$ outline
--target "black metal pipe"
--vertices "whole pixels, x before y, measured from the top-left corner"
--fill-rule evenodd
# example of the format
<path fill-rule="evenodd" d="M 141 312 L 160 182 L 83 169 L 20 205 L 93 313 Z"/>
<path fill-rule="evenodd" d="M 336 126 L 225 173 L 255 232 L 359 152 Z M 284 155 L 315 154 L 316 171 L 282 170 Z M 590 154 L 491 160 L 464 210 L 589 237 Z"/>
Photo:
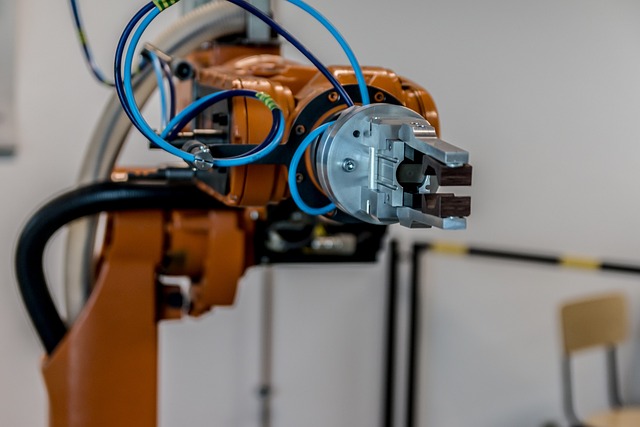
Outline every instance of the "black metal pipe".
<path fill-rule="evenodd" d="M 273 345 L 274 333 L 273 329 L 274 315 L 274 274 L 272 265 L 267 265 L 262 268 L 264 268 L 263 277 L 261 327 L 260 345 L 261 349 L 260 384 L 259 389 L 260 407 L 260 427 L 271 427 L 272 423 L 273 363 Z"/>
<path fill-rule="evenodd" d="M 384 370 L 383 401 L 383 427 L 392 427 L 393 423 L 395 402 L 394 398 L 395 392 L 396 354 L 397 307 L 398 261 L 398 256 L 397 241 L 392 240 L 389 245 L 388 266 L 387 289 L 386 326 L 385 334 L 384 359 L 385 366 Z"/>
<path fill-rule="evenodd" d="M 609 403 L 612 409 L 618 409 L 622 407 L 623 403 L 620 394 L 620 388 L 618 379 L 617 356 L 617 352 L 616 347 L 612 345 L 607 347 L 606 352 L 607 375 Z"/>
<path fill-rule="evenodd" d="M 420 316 L 420 294 L 419 287 L 420 267 L 419 258 L 426 246 L 418 243 L 413 246 L 411 257 L 410 290 L 408 333 L 408 344 L 407 379 L 406 388 L 407 392 L 406 401 L 406 427 L 414 427 L 416 418 L 415 408 L 418 396 L 419 378 L 419 369 L 418 360 L 419 356 Z"/>
<path fill-rule="evenodd" d="M 43 266 L 43 256 L 47 242 L 56 231 L 66 224 L 78 218 L 103 212 L 142 210 L 195 209 L 208 209 L 225 207 L 222 204 L 193 186 L 147 185 L 124 183 L 99 183 L 85 186 L 65 193 L 49 202 L 34 214 L 23 229 L 19 238 L 15 258 L 16 274 L 21 294 L 29 315 L 48 354 L 51 354 L 67 332 L 67 328 L 56 308 L 48 289 Z"/>

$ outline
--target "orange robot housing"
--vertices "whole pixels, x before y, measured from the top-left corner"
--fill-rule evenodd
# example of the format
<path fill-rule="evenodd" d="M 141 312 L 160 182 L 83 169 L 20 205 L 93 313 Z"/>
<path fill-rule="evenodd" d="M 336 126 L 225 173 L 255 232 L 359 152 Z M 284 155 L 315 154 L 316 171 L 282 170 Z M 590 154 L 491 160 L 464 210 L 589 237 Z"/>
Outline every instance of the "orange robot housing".
<path fill-rule="evenodd" d="M 254 50 L 232 47 L 216 46 L 210 50 L 192 55 L 190 59 L 195 69 L 195 80 L 185 83 L 196 98 L 221 90 L 236 89 L 248 89 L 267 93 L 277 102 L 285 115 L 287 144 L 299 144 L 308 133 L 319 125 L 337 116 L 346 106 L 330 83 L 313 67 L 300 64 L 277 55 L 277 49 L 270 47 L 262 48 L 266 53 L 256 55 Z M 288 196 L 286 181 L 286 165 L 253 165 L 234 168 L 228 171 L 215 171 L 200 184 L 202 188 L 229 206 L 261 206 L 281 201 Z M 231 144 L 259 144 L 268 134 L 271 122 L 271 113 L 256 99 L 236 98 L 225 104 L 221 103 L 210 108 L 195 122 L 197 128 L 215 132 Z M 387 69 L 376 67 L 365 67 L 363 71 L 372 102 L 402 105 L 420 114 L 439 132 L 439 118 L 433 99 L 425 89 Z M 356 104 L 361 101 L 355 74 L 350 67 L 328 67 Z M 312 173 L 300 183 L 301 192 L 307 193 L 322 192 Z M 189 98 L 183 97 L 184 102 L 190 102 Z"/>

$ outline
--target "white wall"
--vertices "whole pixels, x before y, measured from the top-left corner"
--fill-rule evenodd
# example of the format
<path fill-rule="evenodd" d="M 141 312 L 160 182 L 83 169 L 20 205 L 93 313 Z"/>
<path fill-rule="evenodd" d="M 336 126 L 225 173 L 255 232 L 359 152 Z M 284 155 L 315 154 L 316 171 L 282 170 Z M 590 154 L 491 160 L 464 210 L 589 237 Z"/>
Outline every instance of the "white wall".
<path fill-rule="evenodd" d="M 475 168 L 473 213 L 468 231 L 460 233 L 394 230 L 403 240 L 445 238 L 503 247 L 580 254 L 635 261 L 640 246 L 635 227 L 640 181 L 637 168 L 640 104 L 640 58 L 640 2 L 580 0 L 520 2 L 467 0 L 331 2 L 313 1 L 349 38 L 362 63 L 387 66 L 427 87 L 434 96 L 441 114 L 444 138 L 470 150 Z M 605 289 L 623 289 L 631 295 L 636 314 L 640 312 L 640 291 L 635 277 L 565 271 L 513 263 L 428 256 L 424 260 L 424 307 L 420 426 L 537 426 L 546 420 L 560 420 L 557 324 L 555 318 L 558 304 L 565 298 Z M 83 65 L 65 2 L 19 1 L 17 108 L 21 147 L 15 158 L 0 160 L 0 192 L 4 197 L 0 227 L 0 310 L 4 313 L 0 327 L 0 426 L 45 426 L 46 401 L 38 369 L 41 349 L 19 300 L 12 273 L 12 255 L 18 229 L 42 201 L 73 184 L 84 150 L 108 92 L 94 84 Z M 382 296 L 380 270 L 364 268 L 321 270 L 295 267 L 276 270 L 276 374 L 275 426 L 323 425 L 350 426 L 374 424 L 378 412 L 379 360 Z M 219 310 L 207 319 L 164 326 L 162 338 L 162 425 L 257 425 L 255 389 L 259 272 L 253 272 L 244 282 L 237 311 Z M 107 69 L 120 30 L 140 2 L 82 2 L 98 59 Z M 327 63 L 344 63 L 342 54 L 322 31 L 288 5 L 277 3 L 277 16 Z M 586 356 L 578 365 L 580 409 L 587 411 L 603 407 L 602 379 L 591 374 L 601 363 L 597 356 Z M 622 366 L 626 396 L 640 401 L 638 344 L 624 347 Z M 50 274 L 60 282 L 60 244 L 50 251 Z"/>

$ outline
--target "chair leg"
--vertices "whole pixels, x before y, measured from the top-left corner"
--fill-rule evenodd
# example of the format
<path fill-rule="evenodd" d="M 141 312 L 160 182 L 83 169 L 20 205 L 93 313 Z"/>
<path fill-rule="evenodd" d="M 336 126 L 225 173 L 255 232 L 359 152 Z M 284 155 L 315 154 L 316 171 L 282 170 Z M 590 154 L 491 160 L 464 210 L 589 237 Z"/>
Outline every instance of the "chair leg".
<path fill-rule="evenodd" d="M 571 427 L 586 427 L 582 421 L 580 421 L 575 412 L 573 404 L 572 375 L 571 377 L 571 361 L 568 355 L 564 355 L 562 362 L 562 379 L 563 401 L 563 405 L 565 416 Z"/>
<path fill-rule="evenodd" d="M 620 390 L 619 386 L 617 368 L 616 347 L 612 346 L 607 347 L 606 356 L 608 383 L 608 395 L 611 408 L 619 408 L 623 406 L 619 390 Z"/>

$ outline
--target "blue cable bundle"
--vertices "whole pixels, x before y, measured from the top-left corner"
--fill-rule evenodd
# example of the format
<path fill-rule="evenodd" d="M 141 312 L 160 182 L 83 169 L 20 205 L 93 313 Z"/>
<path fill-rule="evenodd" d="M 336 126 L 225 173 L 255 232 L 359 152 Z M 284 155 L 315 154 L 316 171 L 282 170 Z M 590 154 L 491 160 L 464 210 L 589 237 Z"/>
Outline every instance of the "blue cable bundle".
<path fill-rule="evenodd" d="M 223 100 L 238 96 L 247 97 L 252 97 L 262 101 L 271 109 L 273 117 L 271 130 L 265 140 L 259 145 L 241 156 L 215 160 L 215 165 L 219 167 L 228 167 L 241 166 L 253 163 L 271 153 L 279 144 L 282 140 L 285 127 L 284 116 L 278 106 L 266 94 L 249 90 L 230 90 L 228 91 L 223 91 L 208 95 L 196 101 L 186 108 L 178 115 L 172 119 L 160 136 L 163 139 L 173 140 L 177 135 L 177 133 L 202 112 L 212 105 Z"/>
<path fill-rule="evenodd" d="M 166 138 L 170 136 L 174 137 L 177 132 L 205 109 L 216 102 L 234 96 L 249 96 L 260 100 L 264 103 L 273 111 L 274 127 L 265 141 L 257 147 L 244 155 L 226 159 L 213 159 L 210 166 L 227 167 L 247 165 L 254 162 L 270 153 L 281 141 L 284 134 L 284 117 L 281 110 L 267 95 L 252 91 L 225 91 L 205 97 L 194 103 L 172 119 L 160 136 L 156 134 L 143 117 L 135 102 L 131 78 L 132 65 L 135 54 L 136 48 L 145 30 L 162 10 L 155 7 L 153 3 L 149 3 L 140 10 L 128 24 L 121 38 L 116 52 L 115 69 L 115 77 L 116 89 L 120 100 L 129 118 L 145 137 L 162 149 L 190 163 L 194 163 L 197 159 L 194 155 L 181 150 L 173 146 Z M 123 62 L 123 56 L 127 42 L 132 33 L 131 41 L 126 49 L 126 55 Z M 137 28 L 139 20 L 143 20 Z"/>
<path fill-rule="evenodd" d="M 363 105 L 367 105 L 370 104 L 370 99 L 365 79 L 360 65 L 353 51 L 350 46 L 335 26 L 325 17 L 318 11 L 308 4 L 301 0 L 287 0 L 287 1 L 303 10 L 312 16 L 324 26 L 338 42 L 347 56 L 353 69 L 357 79 Z"/>
<path fill-rule="evenodd" d="M 284 137 L 285 124 L 283 112 L 267 94 L 246 90 L 235 90 L 223 91 L 206 96 L 196 101 L 176 115 L 175 110 L 175 92 L 166 64 L 162 64 L 157 55 L 149 54 L 158 82 L 162 106 L 162 133 L 158 136 L 143 117 L 135 101 L 132 83 L 132 66 L 137 46 L 144 32 L 155 18 L 165 9 L 176 3 L 179 0 L 154 0 L 140 9 L 127 25 L 118 43 L 114 65 L 115 85 L 118 96 L 127 115 L 136 128 L 150 141 L 164 150 L 190 163 L 194 163 L 197 159 L 195 155 L 176 148 L 170 143 L 187 124 L 193 120 L 207 108 L 216 103 L 236 96 L 251 97 L 258 99 L 271 109 L 273 116 L 273 124 L 268 136 L 261 144 L 242 155 L 229 158 L 208 160 L 211 167 L 230 167 L 247 165 L 257 161 L 272 152 L 280 143 Z M 243 0 L 228 0 L 259 18 L 288 41 L 313 63 L 334 87 L 344 102 L 349 106 L 354 106 L 353 101 L 333 74 L 301 43 L 286 30 L 265 13 Z M 304 152 L 332 123 L 327 123 L 310 132 L 294 154 L 289 170 L 288 180 L 293 199 L 301 210 L 311 215 L 320 215 L 328 213 L 337 207 L 332 203 L 322 208 L 314 208 L 307 205 L 302 199 L 297 188 L 296 177 L 296 169 Z M 363 104 L 370 102 L 365 79 L 355 55 L 342 35 L 323 15 L 301 0 L 286 0 L 315 17 L 336 39 L 345 52 L 355 72 Z M 170 95 L 168 100 L 164 83 L 165 76 L 169 81 Z"/>

